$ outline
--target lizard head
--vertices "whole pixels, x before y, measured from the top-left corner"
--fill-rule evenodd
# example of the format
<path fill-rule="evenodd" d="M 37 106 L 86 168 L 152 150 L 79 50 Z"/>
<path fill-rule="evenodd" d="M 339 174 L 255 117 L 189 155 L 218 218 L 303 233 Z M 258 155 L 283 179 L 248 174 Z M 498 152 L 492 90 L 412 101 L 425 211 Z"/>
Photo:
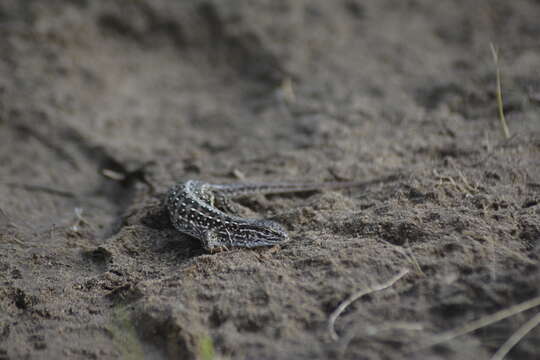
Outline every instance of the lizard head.
<path fill-rule="evenodd" d="M 224 249 L 237 247 L 250 248 L 269 246 L 286 243 L 289 239 L 287 232 L 280 224 L 269 220 L 253 220 L 242 224 L 231 230 L 222 229 L 218 231 L 211 231 L 207 232 L 203 240 L 203 244 L 204 248 L 211 252 L 224 248 Z"/>
<path fill-rule="evenodd" d="M 270 220 L 255 220 L 239 232 L 241 246 L 248 247 L 271 246 L 288 242 L 289 238 L 287 231 L 278 223 Z"/>

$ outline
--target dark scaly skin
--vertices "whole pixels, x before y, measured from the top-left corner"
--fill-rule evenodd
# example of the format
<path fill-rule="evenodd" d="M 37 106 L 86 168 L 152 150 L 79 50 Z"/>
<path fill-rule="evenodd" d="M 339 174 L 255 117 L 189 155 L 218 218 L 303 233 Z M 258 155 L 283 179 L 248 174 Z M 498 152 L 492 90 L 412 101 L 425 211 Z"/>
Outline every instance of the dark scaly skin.
<path fill-rule="evenodd" d="M 172 223 L 177 230 L 192 236 L 201 240 L 204 248 L 209 251 L 216 251 L 224 248 L 237 247 L 251 248 L 255 247 L 276 245 L 288 241 L 288 234 L 279 224 L 269 220 L 249 219 L 227 214 L 214 206 L 216 196 L 221 196 L 220 185 L 214 185 L 192 180 L 174 186 L 170 189 L 167 198 L 167 207 Z"/>
<path fill-rule="evenodd" d="M 323 189 L 333 189 L 365 185 L 381 181 L 359 182 L 333 182 L 318 184 L 274 184 L 270 183 L 250 184 L 211 184 L 194 180 L 189 180 L 172 187 L 167 194 L 166 205 L 173 226 L 179 231 L 201 240 L 204 248 L 210 252 L 233 247 L 250 248 L 283 244 L 289 240 L 289 236 L 283 227 L 278 223 L 268 220 L 244 218 L 228 214 L 216 207 L 216 203 L 220 203 L 221 207 L 227 208 L 228 199 L 249 194 L 256 194 L 302 192 Z M 390 176 L 384 181 L 394 180 L 394 176 Z"/>

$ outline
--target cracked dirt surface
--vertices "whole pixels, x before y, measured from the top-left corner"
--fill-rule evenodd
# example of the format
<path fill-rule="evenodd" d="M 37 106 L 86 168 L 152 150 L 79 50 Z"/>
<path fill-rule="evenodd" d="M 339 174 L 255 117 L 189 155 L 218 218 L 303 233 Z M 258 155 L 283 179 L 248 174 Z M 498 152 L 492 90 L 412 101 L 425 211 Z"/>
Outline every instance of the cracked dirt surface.
<path fill-rule="evenodd" d="M 540 36 L 539 1 L 455 0 L 437 4 L 431 1 L 323 1 L 114 0 L 104 1 L 66 0 L 41 1 L 3 0 L 0 9 L 0 359 L 107 359 L 130 358 L 171 359 L 298 359 L 329 358 L 358 359 L 487 359 L 523 324 L 540 311 L 538 307 L 435 346 L 411 352 L 433 336 L 540 295 Z M 163 193 L 174 182 L 192 178 L 215 182 L 366 180 L 396 174 L 395 180 L 345 190 L 248 197 L 240 202 L 246 213 L 279 221 L 289 230 L 292 241 L 280 248 L 205 253 L 197 241 L 174 231 L 161 208 Z M 388 289 L 367 295 L 354 302 L 335 322 L 338 340 L 329 336 L 329 315 L 350 295 L 388 280 L 404 268 L 410 272 Z M 513 137 L 504 140 L 497 117 L 495 76 L 490 41 L 500 50 L 505 113 Z M 535 328 L 509 353 L 509 359 L 536 359 L 540 351 L 540 329 Z"/>

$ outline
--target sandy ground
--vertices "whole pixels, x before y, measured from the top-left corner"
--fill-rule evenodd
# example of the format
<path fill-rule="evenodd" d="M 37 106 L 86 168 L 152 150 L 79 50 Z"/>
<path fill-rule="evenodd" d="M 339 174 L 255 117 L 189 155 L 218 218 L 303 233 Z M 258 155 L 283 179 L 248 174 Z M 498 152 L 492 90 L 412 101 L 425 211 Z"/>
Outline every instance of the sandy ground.
<path fill-rule="evenodd" d="M 429 347 L 434 336 L 540 296 L 540 2 L 531 0 L 375 1 L 344 0 L 170 1 L 1 0 L 0 11 L 0 359 L 404 359 L 489 359 L 521 325 L 539 313 L 539 306 Z M 195 179 L 217 182 L 368 180 L 395 174 L 392 180 L 346 190 L 249 197 L 239 201 L 245 215 L 272 219 L 285 225 L 293 241 L 279 248 L 206 253 L 198 241 L 175 232 L 161 208 L 164 191 L 178 180 Z M 497 112 L 495 67 L 489 42 L 499 49 L 504 106 L 511 137 L 503 137 Z M 529 332 L 509 354 L 508 359 L 539 359 L 540 331 L 538 327 Z M 336 339 L 327 328 L 332 314 L 348 297 L 388 282 L 403 270 L 409 272 L 387 288 L 367 294 L 349 305 L 335 321 Z"/>

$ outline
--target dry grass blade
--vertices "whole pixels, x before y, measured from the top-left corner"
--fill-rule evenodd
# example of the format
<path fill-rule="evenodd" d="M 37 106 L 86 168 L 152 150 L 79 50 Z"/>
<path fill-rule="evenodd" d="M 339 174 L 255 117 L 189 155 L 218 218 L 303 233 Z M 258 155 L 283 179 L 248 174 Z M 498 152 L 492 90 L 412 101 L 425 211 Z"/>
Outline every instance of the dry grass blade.
<path fill-rule="evenodd" d="M 499 63 L 499 59 L 498 52 L 493 43 L 490 43 L 490 47 L 492 52 L 496 69 L 496 76 L 497 90 L 496 88 L 497 101 L 499 117 L 501 124 L 503 134 L 506 139 L 510 139 L 510 134 L 504 113 L 502 94 L 501 80 Z"/>
<path fill-rule="evenodd" d="M 402 269 L 398 274 L 387 281 L 381 284 L 360 291 L 352 295 L 346 300 L 342 303 L 339 306 L 329 317 L 328 329 L 333 340 L 337 340 L 338 336 L 335 330 L 335 322 L 342 312 L 355 301 L 364 296 L 371 293 L 378 291 L 383 290 L 391 286 L 410 271 L 407 269 Z"/>
<path fill-rule="evenodd" d="M 540 324 L 540 312 L 537 314 L 518 329 L 498 350 L 491 358 L 490 360 L 502 360 L 515 345 L 525 336 L 533 329 Z"/>
<path fill-rule="evenodd" d="M 422 349 L 445 342 L 457 337 L 487 326 L 504 319 L 540 305 L 540 297 L 537 297 L 514 306 L 500 311 L 464 325 L 459 328 L 450 330 L 439 335 L 433 337 L 413 350 L 414 351 Z"/>

